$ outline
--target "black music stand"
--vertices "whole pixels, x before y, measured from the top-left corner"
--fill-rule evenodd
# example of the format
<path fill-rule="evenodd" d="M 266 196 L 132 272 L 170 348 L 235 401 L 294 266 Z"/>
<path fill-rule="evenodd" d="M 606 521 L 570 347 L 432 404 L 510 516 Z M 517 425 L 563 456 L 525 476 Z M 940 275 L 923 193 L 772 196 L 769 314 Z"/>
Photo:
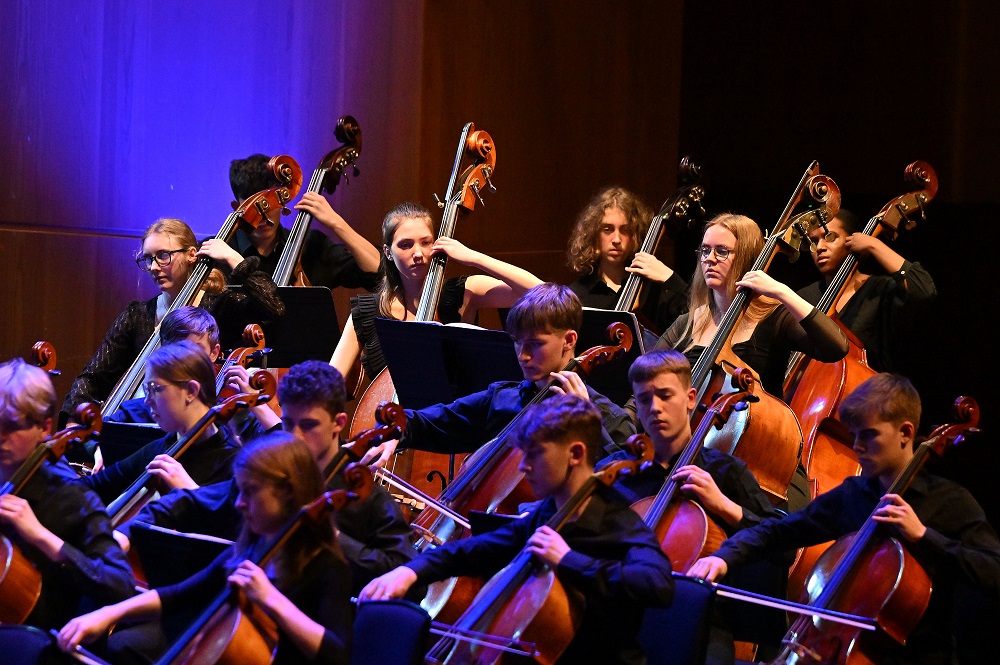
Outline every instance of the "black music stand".
<path fill-rule="evenodd" d="M 462 325 L 407 321 L 377 318 L 375 322 L 376 331 L 400 404 L 406 408 L 418 409 L 440 403 L 449 403 L 459 398 L 487 388 L 490 383 L 504 380 L 521 381 L 523 377 L 511 339 L 505 332 Z"/>
<path fill-rule="evenodd" d="M 599 345 L 604 346 L 612 344 L 607 335 L 607 329 L 612 323 L 619 322 L 624 323 L 633 333 L 633 345 L 624 357 L 595 368 L 587 380 L 588 385 L 618 405 L 624 405 L 632 395 L 632 388 L 628 378 L 628 371 L 633 361 L 645 352 L 641 328 L 634 313 L 583 307 L 583 324 L 579 333 L 575 351 L 578 356 L 588 349 Z"/>
<path fill-rule="evenodd" d="M 287 307 L 284 316 L 260 324 L 265 334 L 265 346 L 271 349 L 266 358 L 268 367 L 286 368 L 307 360 L 320 360 L 329 361 L 340 339 L 340 329 L 331 291 L 328 287 L 320 286 L 298 287 L 278 287 L 278 296 Z M 243 287 L 228 287 L 237 291 Z M 258 367 L 262 364 L 257 361 L 252 364 Z"/>
<path fill-rule="evenodd" d="M 201 534 L 184 533 L 141 522 L 135 522 L 130 531 L 130 542 L 136 553 L 146 575 L 147 584 L 151 589 L 176 583 L 184 580 L 207 567 L 223 552 L 233 545 L 232 541 Z"/>
<path fill-rule="evenodd" d="M 147 444 L 168 434 L 155 423 L 118 422 L 110 421 L 102 423 L 102 428 L 97 440 L 101 453 L 104 465 L 109 466 L 131 455 Z"/>

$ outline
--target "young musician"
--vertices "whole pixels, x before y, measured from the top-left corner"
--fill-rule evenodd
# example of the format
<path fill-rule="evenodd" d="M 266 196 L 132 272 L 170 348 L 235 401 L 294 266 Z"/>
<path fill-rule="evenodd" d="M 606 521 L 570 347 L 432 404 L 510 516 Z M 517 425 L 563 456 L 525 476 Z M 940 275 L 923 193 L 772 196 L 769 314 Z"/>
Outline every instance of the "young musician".
<path fill-rule="evenodd" d="M 763 249 L 764 241 L 760 228 L 751 218 L 726 212 L 706 222 L 701 245 L 697 251 L 700 261 L 692 277 L 688 313 L 679 317 L 661 338 L 656 348 L 674 348 L 684 353 L 693 365 L 713 339 L 720 323 L 740 288 L 748 289 L 755 294 L 735 330 L 732 340 L 733 351 L 760 375 L 763 389 L 781 399 L 784 376 L 791 351 L 799 351 L 824 362 L 833 362 L 844 357 L 848 349 L 846 336 L 831 319 L 801 298 L 792 289 L 759 270 L 749 270 Z"/>
<path fill-rule="evenodd" d="M 387 214 L 382 224 L 383 248 L 380 271 L 383 276 L 374 295 L 363 294 L 352 298 L 352 310 L 330 362 L 345 376 L 349 374 L 360 353 L 362 365 L 368 377 L 373 378 L 386 367 L 374 323 L 376 317 L 410 321 L 415 318 L 424 284 L 433 254 L 444 253 L 451 259 L 482 271 L 487 274 L 462 276 L 444 280 L 436 318 L 442 323 L 475 323 L 479 309 L 509 307 L 515 299 L 540 282 L 538 278 L 522 269 L 468 248 L 453 238 L 435 238 L 433 221 L 427 208 L 413 203 L 402 203 Z"/>
<path fill-rule="evenodd" d="M 461 398 L 449 404 L 440 404 L 418 410 L 406 410 L 407 426 L 401 441 L 390 441 L 373 449 L 366 458 L 381 466 L 391 457 L 397 446 L 442 453 L 468 453 L 477 449 L 497 434 L 554 378 L 556 384 L 550 389 L 553 394 L 572 393 L 594 402 L 602 416 L 603 425 L 601 457 L 614 450 L 636 431 L 626 411 L 585 384 L 580 374 L 564 370 L 575 355 L 578 332 L 582 324 L 583 310 L 579 300 L 569 287 L 550 283 L 543 283 L 529 290 L 514 303 L 507 315 L 505 326 L 513 341 L 524 378 L 522 382 L 506 381 L 494 382 L 485 390 Z"/>
<path fill-rule="evenodd" d="M 306 235 L 300 257 L 302 266 L 311 285 L 315 286 L 361 288 L 372 291 L 377 283 L 380 253 L 370 242 L 358 233 L 338 214 L 334 211 L 326 199 L 318 193 L 305 192 L 294 208 L 310 213 L 314 219 L 342 240 L 343 244 L 333 242 L 324 232 L 317 228 L 311 228 Z M 251 234 L 243 229 L 238 229 L 229 243 L 206 241 L 219 254 L 218 258 L 234 269 L 244 258 L 257 257 L 260 261 L 260 270 L 272 276 L 288 242 L 290 230 L 265 216 Z M 257 153 L 243 159 L 232 160 L 229 172 L 230 184 L 238 205 L 257 193 L 280 185 L 267 167 L 270 157 Z"/>
<path fill-rule="evenodd" d="M 95 605 L 116 602 L 132 595 L 135 582 L 124 554 L 112 538 L 110 525 L 102 503 L 95 494 L 73 481 L 78 475 L 63 460 L 45 462 L 17 495 L 0 494 L 0 531 L 42 572 L 41 594 L 25 623 L 45 629 L 60 626 L 70 617 Z M 57 405 L 55 391 L 46 372 L 19 359 L 0 364 L 0 484 L 8 482 L 51 433 Z M 4 571 L 5 583 L 14 585 L 16 572 L 9 569 Z"/>
<path fill-rule="evenodd" d="M 885 638 L 885 663 L 952 663 L 952 597 L 958 587 L 967 586 L 983 590 L 994 599 L 1000 598 L 1000 541 L 975 499 L 961 486 L 922 470 L 902 496 L 885 492 L 912 460 L 921 411 L 920 397 L 910 381 L 900 375 L 881 373 L 862 382 L 841 404 L 838 418 L 850 430 L 862 469 L 861 476 L 848 478 L 839 486 L 814 498 L 806 507 L 781 519 L 771 519 L 729 537 L 715 554 L 695 562 L 688 574 L 714 581 L 724 577 L 732 567 L 773 553 L 826 542 L 858 530 L 870 516 L 884 527 L 885 535 L 899 539 L 931 577 L 933 587 L 929 606 L 903 646 Z"/>
<path fill-rule="evenodd" d="M 853 254 L 860 261 L 871 258 L 885 274 L 871 274 L 857 270 L 835 307 L 841 322 L 857 336 L 864 346 L 868 365 L 876 371 L 893 371 L 892 353 L 901 315 L 922 304 L 931 302 L 936 296 L 936 288 L 932 277 L 920 263 L 907 260 L 877 237 L 863 233 L 864 223 L 853 213 L 842 208 L 826 228 L 815 229 L 809 234 L 814 243 L 811 253 L 813 262 L 820 274 L 820 279 L 798 291 L 799 295 L 812 305 L 818 302 L 846 259 Z M 827 229 L 834 236 L 832 240 L 826 240 Z"/>
<path fill-rule="evenodd" d="M 147 444 L 129 456 L 91 475 L 79 478 L 78 482 L 95 491 L 107 505 L 115 500 L 146 470 L 159 481 L 161 492 L 218 482 L 231 478 L 231 465 L 239 447 L 227 429 L 211 423 L 178 461 L 165 452 L 181 437 L 186 436 L 217 402 L 214 368 L 203 349 L 195 343 L 185 340 L 158 348 L 149 357 L 146 364 L 145 400 L 156 422 L 167 435 Z"/>
<path fill-rule="evenodd" d="M 687 311 L 687 282 L 653 255 L 645 252 L 637 251 L 645 236 L 654 215 L 653 211 L 633 193 L 621 187 L 606 187 L 593 198 L 579 215 L 570 238 L 567 252 L 569 267 L 581 276 L 569 285 L 584 306 L 611 310 L 616 306 L 620 289 L 631 272 L 647 279 L 641 295 L 641 312 L 660 331 L 666 330 L 678 316 Z"/>
<path fill-rule="evenodd" d="M 59 646 L 68 652 L 78 644 L 92 642 L 106 633 L 112 626 L 119 625 L 108 641 L 108 656 L 114 663 L 150 663 L 179 636 L 170 618 L 198 612 L 229 585 L 242 591 L 246 598 L 276 622 L 278 630 L 277 664 L 343 664 L 347 663 L 354 610 L 350 602 L 350 571 L 337 542 L 336 530 L 330 517 L 304 524 L 263 570 L 248 559 L 262 552 L 288 525 L 299 509 L 317 499 L 324 491 L 318 468 L 306 445 L 289 435 L 280 433 L 259 438 L 241 450 L 233 468 L 239 493 L 236 505 L 245 519 L 236 544 L 217 558 L 209 567 L 181 583 L 156 589 L 78 617 L 68 622 L 59 633 Z M 149 622 L 126 628 L 130 622 Z"/>
<path fill-rule="evenodd" d="M 601 416 L 591 402 L 569 393 L 532 406 L 515 429 L 514 444 L 525 454 L 520 466 L 535 495 L 542 499 L 528 514 L 491 532 L 453 541 L 424 552 L 412 561 L 369 583 L 359 596 L 363 601 L 402 597 L 412 585 L 429 583 L 457 576 L 492 576 L 524 549 L 554 569 L 564 585 L 584 595 L 584 616 L 576 636 L 558 663 L 644 663 L 644 657 L 636 639 L 645 607 L 668 605 L 673 589 L 669 561 L 660 550 L 656 538 L 614 490 L 606 488 L 594 494 L 577 517 L 558 533 L 544 523 L 581 488 L 591 474 L 601 443 Z"/>
<path fill-rule="evenodd" d="M 193 231 L 182 220 L 162 218 L 150 226 L 143 235 L 141 252 L 136 256 L 137 267 L 148 273 L 161 292 L 158 296 L 146 301 L 132 301 L 109 329 L 94 356 L 73 383 L 63 403 L 61 420 L 67 419 L 78 403 L 104 401 L 136 358 L 185 284 L 199 257 L 210 255 L 203 246 L 200 250 Z M 273 282 L 258 270 L 256 261 L 246 261 L 233 270 L 228 279 L 229 284 L 242 284 L 246 295 L 238 295 L 225 290 L 222 294 L 206 293 L 200 304 L 213 314 L 220 327 L 222 344 L 228 348 L 239 346 L 245 326 L 284 314 L 284 306 L 276 296 Z"/>
<path fill-rule="evenodd" d="M 214 364 L 219 360 L 221 349 L 218 326 L 213 316 L 203 307 L 185 306 L 176 309 L 166 315 L 160 325 L 159 333 L 161 344 L 166 345 L 185 340 L 193 342 L 203 349 Z M 245 411 L 240 411 L 226 425 L 235 439 L 240 443 L 248 441 L 264 432 L 261 421 L 271 422 L 276 416 L 268 404 L 258 404 Z M 124 401 L 120 408 L 109 416 L 103 418 L 104 422 L 119 422 L 150 423 L 155 422 L 144 397 Z M 253 392 L 249 385 L 250 374 L 242 365 L 234 364 L 225 370 L 225 385 L 241 392 Z"/>
<path fill-rule="evenodd" d="M 655 496 L 669 479 L 681 483 L 680 489 L 685 499 L 694 500 L 704 508 L 709 518 L 728 535 L 760 523 L 763 519 L 783 515 L 773 505 L 743 461 L 726 453 L 705 447 L 700 448 L 692 463 L 676 468 L 678 457 L 692 441 L 690 414 L 697 402 L 696 390 L 691 384 L 691 365 L 682 353 L 672 350 L 651 352 L 636 358 L 629 370 L 640 422 L 655 447 L 655 465 L 642 473 L 623 476 L 615 486 L 630 503 Z M 715 617 L 709 649 L 708 663 L 734 662 L 732 623 L 742 636 L 754 636 L 754 642 L 780 638 L 786 628 L 783 616 L 756 608 L 750 617 L 735 614 L 720 601 L 721 614 Z M 775 596 L 784 596 L 789 560 L 773 565 L 762 565 L 743 571 L 735 585 L 745 589 Z M 609 456 L 598 465 L 597 469 L 624 456 L 624 451 Z"/>
<path fill-rule="evenodd" d="M 281 428 L 304 441 L 320 470 L 328 489 L 340 489 L 345 485 L 340 475 L 330 478 L 331 464 L 340 449 L 340 435 L 346 423 L 344 381 L 337 370 L 324 361 L 307 361 L 291 367 L 278 383 L 278 398 L 282 407 Z M 377 484 L 365 500 L 354 503 L 333 515 L 340 532 L 339 543 L 351 568 L 356 593 L 370 580 L 410 560 L 416 554 L 409 541 L 410 531 L 396 501 Z M 121 526 L 115 536 L 127 547 L 133 525 L 138 521 L 184 532 L 195 532 L 233 540 L 240 529 L 240 516 L 235 504 L 237 491 L 236 483 L 231 480 L 188 490 L 178 490 L 146 505 L 134 519 Z M 278 421 L 270 423 L 277 428 Z"/>

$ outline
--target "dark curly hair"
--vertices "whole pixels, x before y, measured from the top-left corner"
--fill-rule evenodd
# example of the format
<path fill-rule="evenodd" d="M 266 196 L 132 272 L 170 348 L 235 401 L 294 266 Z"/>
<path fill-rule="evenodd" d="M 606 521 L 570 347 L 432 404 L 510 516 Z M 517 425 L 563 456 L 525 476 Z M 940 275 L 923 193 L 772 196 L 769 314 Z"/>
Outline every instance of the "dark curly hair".
<path fill-rule="evenodd" d="M 639 247 L 639 238 L 645 235 L 654 212 L 633 193 L 621 187 L 614 186 L 603 189 L 589 202 L 578 217 L 570 237 L 567 254 L 569 267 L 576 273 L 591 274 L 600 258 L 597 241 L 605 212 L 608 208 L 619 208 L 625 216 L 627 223 L 623 230 L 631 235 L 631 240 L 625 250 L 628 263 Z"/>
<path fill-rule="evenodd" d="M 279 382 L 277 390 L 279 404 L 321 405 L 334 417 L 345 410 L 346 396 L 344 380 L 340 372 L 327 362 L 316 360 L 309 360 L 292 366 Z"/>

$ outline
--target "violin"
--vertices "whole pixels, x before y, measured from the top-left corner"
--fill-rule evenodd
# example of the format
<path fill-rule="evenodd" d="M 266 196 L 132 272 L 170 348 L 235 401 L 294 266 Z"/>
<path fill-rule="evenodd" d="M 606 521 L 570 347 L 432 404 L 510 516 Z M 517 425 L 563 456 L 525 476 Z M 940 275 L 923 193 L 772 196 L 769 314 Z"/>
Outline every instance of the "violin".
<path fill-rule="evenodd" d="M 226 421 L 233 417 L 238 410 L 252 407 L 270 401 L 271 395 L 256 393 L 240 393 L 224 400 L 209 409 L 186 434 L 177 437 L 176 441 L 167 449 L 166 454 L 177 460 L 197 441 L 213 423 Z M 148 503 L 155 498 L 154 477 L 149 471 L 145 471 L 117 498 L 107 506 L 107 511 L 112 527 L 116 528 L 136 515 Z"/>
<path fill-rule="evenodd" d="M 835 664 L 878 663 L 882 643 L 888 638 L 902 645 L 927 609 L 932 589 L 930 576 L 898 539 L 889 536 L 872 517 L 884 504 L 880 503 L 857 532 L 841 537 L 823 553 L 810 573 L 805 586 L 807 604 L 820 609 L 835 610 L 873 619 L 880 628 L 875 635 L 859 634 L 857 629 L 819 619 L 802 617 L 794 622 L 783 641 L 784 649 L 773 663 L 792 664 L 817 662 Z M 916 449 L 910 461 L 885 493 L 903 495 L 931 454 L 943 455 L 947 449 L 964 441 L 966 435 L 978 432 L 979 406 L 971 397 L 959 397 L 952 406 L 959 422 L 938 427 Z"/>
<path fill-rule="evenodd" d="M 361 129 L 354 116 L 346 115 L 339 119 L 334 131 L 335 137 L 342 145 L 326 154 L 312 175 L 307 192 L 332 194 L 342 178 L 347 179 L 347 167 L 353 166 L 353 177 L 358 177 L 360 172 L 355 163 L 360 155 L 362 143 Z M 279 286 L 310 286 L 311 284 L 301 265 L 301 254 L 312 219 L 312 214 L 301 210 L 297 215 L 284 249 L 276 267 L 273 277 L 275 283 Z"/>
<path fill-rule="evenodd" d="M 696 560 L 717 550 L 726 537 L 725 533 L 708 515 L 703 507 L 696 501 L 684 498 L 680 491 L 683 483 L 668 477 L 656 495 L 638 500 L 631 505 L 656 535 L 663 551 L 671 561 L 673 570 L 686 571 Z M 712 428 L 722 428 L 733 413 L 745 411 L 750 403 L 758 399 L 753 390 L 754 376 L 743 367 L 734 372 L 733 380 L 739 387 L 739 392 L 721 394 L 703 416 L 691 439 L 678 456 L 671 471 L 693 463 Z"/>
<path fill-rule="evenodd" d="M 655 255 L 660 242 L 667 228 L 677 228 L 683 225 L 690 229 L 695 221 L 705 215 L 703 203 L 705 193 L 701 168 L 690 156 L 685 156 L 680 163 L 678 177 L 681 186 L 669 196 L 651 221 L 638 251 Z M 636 313 L 644 327 L 657 335 L 662 334 L 663 330 L 658 330 L 652 322 L 638 309 L 645 278 L 636 273 L 627 273 L 627 277 L 619 292 L 614 311 L 627 312 L 631 311 Z"/>
<path fill-rule="evenodd" d="M 455 478 L 440 495 L 437 500 L 433 500 L 411 525 L 417 539 L 415 546 L 418 550 L 466 537 L 471 534 L 470 524 L 463 518 L 473 511 L 514 514 L 519 504 L 535 499 L 519 468 L 522 456 L 521 451 L 510 444 L 508 439 L 529 407 L 544 400 L 557 383 L 555 379 L 549 379 L 543 387 L 498 435 L 467 457 Z M 577 372 L 584 378 L 595 368 L 626 356 L 633 342 L 632 333 L 625 324 L 617 322 L 608 327 L 608 335 L 613 344 L 593 347 L 569 362 L 563 370 Z M 473 595 L 469 587 L 478 585 L 478 581 L 471 578 L 453 578 L 431 585 L 422 604 L 432 616 L 448 622 L 454 616 L 458 605 Z"/>
<path fill-rule="evenodd" d="M 508 643 L 513 639 L 534 642 L 533 651 L 519 653 L 539 663 L 554 663 L 574 638 L 582 618 L 583 604 L 581 596 L 566 589 L 551 568 L 523 550 L 512 562 L 487 582 L 469 607 L 428 653 L 425 662 L 444 665 L 473 663 L 485 665 L 499 662 L 508 650 L 498 647 L 496 642 Z M 582 509 L 586 502 L 600 487 L 610 487 L 621 475 L 638 472 L 653 462 L 654 450 L 646 434 L 638 434 L 631 437 L 626 447 L 632 458 L 610 463 L 590 476 L 579 489 L 545 524 L 558 532 Z M 494 637 L 493 643 L 482 644 L 478 639 L 467 639 L 470 634 Z"/>
<path fill-rule="evenodd" d="M 692 426 L 696 428 L 702 415 L 719 393 L 732 390 L 731 378 L 736 368 L 745 368 L 754 373 L 753 391 L 758 400 L 749 403 L 751 407 L 733 416 L 721 429 L 710 432 L 705 445 L 728 453 L 744 461 L 762 488 L 777 505 L 787 500 L 787 488 L 798 465 L 803 438 L 800 426 L 795 415 L 783 401 L 767 392 L 760 386 L 759 377 L 732 349 L 732 338 L 754 296 L 752 291 L 740 287 L 723 317 L 711 342 L 704 350 L 692 369 L 692 384 L 697 390 L 699 407 L 692 413 Z M 810 231 L 833 218 L 840 207 L 840 193 L 835 182 L 818 171 L 818 162 L 813 162 L 804 173 L 773 232 L 767 236 L 764 246 L 750 270 L 766 270 L 779 250 L 793 261 L 798 258 L 801 246 Z M 792 212 L 804 201 L 810 201 L 806 210 L 793 216 Z"/>
<path fill-rule="evenodd" d="M 31 613 L 40 595 L 42 581 L 41 574 L 12 541 L 5 536 L 0 535 L 0 624 L 21 624 Z M 7 482 L 0 486 L 0 495 L 18 495 L 46 461 L 57 462 L 71 447 L 81 445 L 98 435 L 102 426 L 100 412 L 93 403 L 82 403 L 76 408 L 73 418 L 76 423 L 42 441 Z"/>
<path fill-rule="evenodd" d="M 217 395 L 220 400 L 228 399 L 239 392 L 225 385 L 225 375 L 228 368 L 238 364 L 246 368 L 251 362 L 271 351 L 265 345 L 265 338 L 262 328 L 257 324 L 250 324 L 245 329 L 243 335 L 244 342 L 248 346 L 238 348 L 232 351 L 217 371 L 216 388 Z M 251 387 L 269 395 L 275 395 L 276 387 L 276 381 L 273 375 L 266 371 L 252 373 L 250 380 Z"/>
<path fill-rule="evenodd" d="M 278 155 L 269 160 L 269 168 L 282 185 L 256 193 L 248 198 L 229 215 L 216 237 L 228 241 L 241 223 L 250 230 L 256 229 L 265 217 L 270 218 L 279 213 L 289 213 L 286 205 L 297 193 L 301 186 L 301 170 L 295 160 L 286 155 Z M 125 400 L 134 397 L 143 379 L 146 359 L 160 346 L 159 329 L 158 325 L 130 367 L 118 382 L 101 407 L 102 414 L 106 416 L 116 411 Z M 194 304 L 200 300 L 203 285 L 211 269 L 212 261 L 209 257 L 200 257 L 194 266 L 183 287 L 166 311 L 165 315 L 180 307 Z"/>
<path fill-rule="evenodd" d="M 474 210 L 476 200 L 482 201 L 480 191 L 486 186 L 495 191 L 490 177 L 495 172 L 496 152 L 493 140 L 487 132 L 475 129 L 474 123 L 470 122 L 463 127 L 446 196 L 446 202 L 441 205 L 444 211 L 438 234 L 439 238 L 453 238 L 459 217 Z M 440 477 L 443 485 L 445 476 L 441 471 L 443 454 L 408 450 L 395 454 L 390 471 L 398 477 L 429 493 L 438 491 L 432 481 L 436 477 Z M 350 429 L 351 434 L 373 427 L 372 414 L 379 403 L 398 401 L 391 376 L 386 367 L 370 383 L 358 401 Z M 438 252 L 431 258 L 415 316 L 415 321 L 426 322 L 435 320 L 444 279 L 447 255 Z M 466 158 L 472 162 L 463 170 L 459 171 Z M 448 466 L 453 466 L 454 460 L 450 458 Z"/>
<path fill-rule="evenodd" d="M 853 448 L 853 439 L 837 417 L 840 402 L 863 381 L 876 373 L 868 364 L 864 346 L 837 315 L 838 304 L 858 269 L 858 257 L 849 254 L 823 293 L 817 307 L 841 327 L 850 342 L 847 357 L 833 363 L 823 363 L 796 352 L 790 360 L 784 388 L 786 402 L 797 416 L 804 432 L 802 460 L 813 497 L 838 485 L 847 477 L 860 474 L 860 466 Z M 906 180 L 921 189 L 893 198 L 868 222 L 861 233 L 874 236 L 884 233 L 895 239 L 900 228 L 911 229 L 916 225 L 917 219 L 926 220 L 925 207 L 934 197 L 938 188 L 937 174 L 927 162 L 916 161 L 905 167 Z M 804 583 L 804 576 L 828 544 L 807 548 L 799 554 L 789 575 L 789 597 L 798 597 Z"/>
<path fill-rule="evenodd" d="M 277 627 L 273 620 L 236 590 L 227 586 L 209 605 L 160 659 L 156 661 L 156 665 L 185 665 L 196 663 L 219 665 L 270 665 L 277 650 Z M 364 500 L 370 492 L 373 482 L 371 472 L 364 465 L 352 465 L 343 472 L 351 489 L 329 491 L 299 510 L 293 519 L 263 552 L 245 557 L 260 567 L 264 568 L 304 524 L 322 520 L 328 512 L 341 510 L 351 502 Z"/>

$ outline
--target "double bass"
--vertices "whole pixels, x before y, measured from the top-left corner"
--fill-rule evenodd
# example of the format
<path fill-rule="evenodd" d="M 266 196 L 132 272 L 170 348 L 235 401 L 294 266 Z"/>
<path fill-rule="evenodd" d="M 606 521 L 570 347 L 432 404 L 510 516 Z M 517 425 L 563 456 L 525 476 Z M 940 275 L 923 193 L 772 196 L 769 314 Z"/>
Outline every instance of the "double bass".
<path fill-rule="evenodd" d="M 357 120 L 353 116 L 345 115 L 339 119 L 334 131 L 335 138 L 343 144 L 327 153 L 320 162 L 319 166 L 314 170 L 306 190 L 307 192 L 332 194 L 342 178 L 347 178 L 347 168 L 353 165 L 353 174 L 356 178 L 360 173 L 356 164 L 361 152 L 362 142 L 361 130 Z M 274 271 L 273 280 L 279 286 L 310 286 L 311 284 L 301 265 L 301 255 L 312 218 L 311 213 L 303 210 L 298 213 L 289 233 L 285 247 Z"/>
<path fill-rule="evenodd" d="M 762 488 L 776 504 L 787 500 L 787 489 L 799 461 L 803 437 L 797 418 L 787 404 L 764 390 L 759 384 L 759 377 L 754 373 L 753 393 L 758 399 L 750 403 L 750 407 L 730 418 L 721 429 L 710 432 L 705 445 L 728 453 L 744 461 Z M 795 191 L 773 232 L 767 235 L 765 244 L 750 270 L 766 271 L 778 251 L 788 254 L 793 261 L 798 257 L 801 246 L 810 231 L 834 217 L 840 206 L 840 193 L 835 181 L 819 172 L 818 163 L 813 162 L 804 173 Z M 732 350 L 732 338 L 753 297 L 753 292 L 740 287 L 723 317 L 711 342 L 704 350 L 692 368 L 692 384 L 697 390 L 699 407 L 692 413 L 692 425 L 696 428 L 701 416 L 718 394 L 733 389 L 727 386 L 736 368 L 752 369 Z M 795 215 L 790 214 L 804 201 L 808 201 L 807 209 Z"/>
<path fill-rule="evenodd" d="M 804 434 L 802 461 L 813 497 L 838 485 L 847 477 L 860 474 L 860 467 L 853 449 L 853 439 L 838 419 L 837 414 L 841 401 L 863 381 L 876 373 L 868 364 L 864 346 L 839 318 L 837 311 L 842 296 L 858 271 L 858 258 L 850 253 L 824 291 L 817 307 L 841 327 L 849 341 L 849 353 L 842 359 L 832 363 L 823 363 L 797 353 L 791 357 L 784 387 L 785 399 L 798 418 Z M 860 233 L 873 236 L 883 233 L 894 239 L 900 229 L 913 229 L 918 219 L 925 220 L 925 207 L 934 197 L 938 188 L 937 174 L 927 162 L 916 161 L 905 167 L 906 180 L 920 189 L 891 199 L 867 224 Z M 803 587 L 805 575 L 828 544 L 814 546 L 801 552 L 790 574 L 789 597 L 797 597 Z"/>
<path fill-rule="evenodd" d="M 0 624 L 21 624 L 31 613 L 40 596 L 42 582 L 41 573 L 6 536 L 0 535 Z M 74 411 L 74 424 L 42 441 L 21 465 L 11 478 L 0 487 L 0 496 L 7 495 L 17 496 L 46 461 L 57 462 L 71 447 L 81 445 L 98 435 L 102 426 L 100 412 L 94 404 L 82 403 Z"/>
<path fill-rule="evenodd" d="M 678 176 L 679 186 L 664 203 L 651 221 L 638 251 L 655 255 L 661 240 L 668 228 L 676 228 L 684 225 L 690 228 L 696 220 L 705 215 L 705 209 L 703 204 L 705 193 L 701 168 L 690 156 L 685 156 L 680 162 Z M 642 325 L 656 335 L 663 334 L 638 309 L 645 279 L 637 273 L 628 273 L 627 278 L 620 288 L 614 311 L 627 312 L 632 311 L 636 313 Z M 648 341 L 655 343 L 655 338 Z"/>
<path fill-rule="evenodd" d="M 278 155 L 269 160 L 269 168 L 282 185 L 259 192 L 244 201 L 229 215 L 216 237 L 228 241 L 235 232 L 240 223 L 251 229 L 255 229 L 265 217 L 271 218 L 275 215 L 287 210 L 286 205 L 297 193 L 301 185 L 301 171 L 295 160 L 286 155 Z M 135 396 L 145 374 L 145 363 L 151 353 L 160 347 L 159 326 L 157 325 L 137 357 L 101 406 L 102 415 L 106 417 L 118 410 L 123 402 Z M 165 315 L 183 306 L 197 304 L 200 300 L 203 285 L 211 269 L 213 261 L 207 257 L 199 257 L 181 290 L 167 309 Z"/>
<path fill-rule="evenodd" d="M 563 586 L 552 568 L 540 561 L 532 554 L 523 551 L 484 586 L 468 608 L 427 654 L 426 663 L 461 665 L 472 663 L 483 665 L 497 663 L 510 649 L 504 648 L 505 642 L 526 641 L 535 643 L 531 652 L 517 652 L 539 663 L 554 663 L 572 641 L 581 622 L 583 610 L 582 597 Z M 557 532 L 564 528 L 599 488 L 611 486 L 620 475 L 638 472 L 653 461 L 653 446 L 645 434 L 631 436 L 628 446 L 631 458 L 610 463 L 589 476 L 578 490 L 556 512 L 545 524 Z M 468 639 L 470 635 L 483 635 L 491 637 L 485 645 L 478 639 Z"/>
<path fill-rule="evenodd" d="M 486 131 L 476 129 L 471 121 L 463 127 L 447 192 L 438 238 L 450 238 L 454 236 L 459 217 L 474 210 L 476 199 L 482 201 L 480 191 L 485 187 L 493 188 L 491 177 L 495 170 L 496 150 L 492 139 Z M 454 461 L 443 455 L 409 450 L 395 454 L 390 471 L 396 476 L 429 494 L 435 494 L 442 488 L 433 481 L 439 477 L 443 486 L 445 477 L 441 470 L 453 467 Z M 350 435 L 372 427 L 372 415 L 380 402 L 398 402 L 390 373 L 385 367 L 370 383 L 359 400 L 350 427 Z M 431 258 L 415 316 L 417 322 L 428 322 L 435 320 L 444 279 L 447 255 L 439 252 Z M 472 162 L 462 171 L 461 166 L 466 159 Z"/>
<path fill-rule="evenodd" d="M 842 537 L 822 554 L 807 579 L 805 602 L 816 608 L 839 611 L 873 619 L 880 629 L 874 634 L 862 634 L 858 629 L 816 618 L 801 617 L 794 622 L 783 640 L 784 649 L 773 663 L 791 665 L 803 663 L 846 664 L 874 664 L 879 662 L 888 641 L 903 644 L 926 610 L 933 590 L 930 577 L 899 539 L 889 536 L 873 514 L 884 505 L 882 500 L 857 532 Z M 979 409 L 975 399 L 960 396 L 954 403 L 954 412 L 960 422 L 939 427 L 917 447 L 910 460 L 885 493 L 903 495 L 931 454 L 942 455 L 951 446 L 960 444 L 967 435 L 978 431 Z"/>

